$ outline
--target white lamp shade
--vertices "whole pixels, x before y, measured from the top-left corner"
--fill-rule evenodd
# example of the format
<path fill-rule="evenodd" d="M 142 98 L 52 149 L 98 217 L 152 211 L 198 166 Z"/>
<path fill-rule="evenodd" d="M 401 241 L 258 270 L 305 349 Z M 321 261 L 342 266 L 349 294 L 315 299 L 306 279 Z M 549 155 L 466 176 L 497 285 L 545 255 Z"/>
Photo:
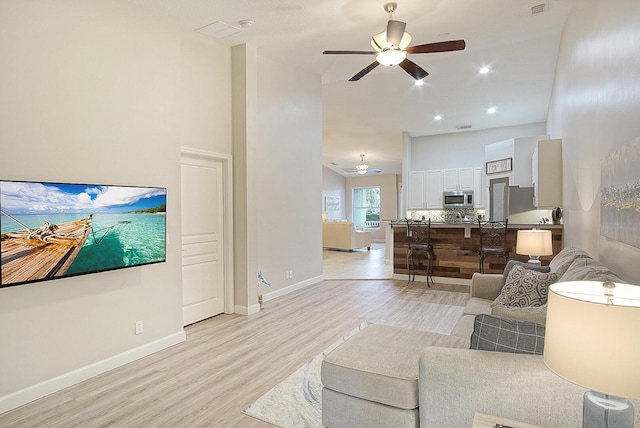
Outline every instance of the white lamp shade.
<path fill-rule="evenodd" d="M 552 234 L 550 230 L 518 230 L 517 232 L 516 253 L 519 254 L 539 256 L 551 255 L 553 254 L 552 247 Z"/>
<path fill-rule="evenodd" d="M 609 303 L 605 295 L 602 282 L 584 281 L 554 283 L 549 289 L 544 352 L 544 362 L 553 372 L 570 381 L 598 392 L 629 398 L 640 398 L 640 287 L 628 284 L 615 283 L 614 297 Z"/>

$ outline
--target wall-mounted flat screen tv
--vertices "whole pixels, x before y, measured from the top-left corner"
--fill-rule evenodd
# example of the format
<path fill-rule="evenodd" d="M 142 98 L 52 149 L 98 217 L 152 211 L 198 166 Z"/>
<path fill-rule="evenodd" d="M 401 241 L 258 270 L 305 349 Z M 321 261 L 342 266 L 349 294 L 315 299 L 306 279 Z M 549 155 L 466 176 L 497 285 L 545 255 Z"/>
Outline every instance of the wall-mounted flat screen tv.
<path fill-rule="evenodd" d="M 1 277 L 0 288 L 35 282 L 162 262 L 166 261 L 166 187 L 152 187 L 52 183 L 47 182 L 0 181 L 0 223 Z"/>

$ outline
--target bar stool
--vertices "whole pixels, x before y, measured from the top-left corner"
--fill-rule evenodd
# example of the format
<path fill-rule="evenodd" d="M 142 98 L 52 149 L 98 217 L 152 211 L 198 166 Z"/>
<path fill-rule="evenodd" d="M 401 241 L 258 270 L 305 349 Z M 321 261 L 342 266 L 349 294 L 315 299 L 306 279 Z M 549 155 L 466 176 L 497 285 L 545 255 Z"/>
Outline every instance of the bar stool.
<path fill-rule="evenodd" d="M 434 256 L 433 247 L 430 241 L 430 218 L 427 223 L 413 222 L 408 219 L 405 219 L 407 223 L 407 236 L 409 242 L 407 256 L 407 267 L 409 275 L 408 282 L 415 281 L 415 261 L 414 256 L 420 254 L 424 255 L 424 259 L 427 264 L 427 284 L 430 288 L 429 280 L 433 283 L 432 273 Z M 418 265 L 420 265 L 420 261 L 423 257 L 418 258 Z"/>
<path fill-rule="evenodd" d="M 492 257 L 502 257 L 506 266 L 509 256 L 509 251 L 507 248 L 507 238 L 506 240 L 508 220 L 502 221 L 482 221 L 478 220 L 479 227 L 480 247 L 478 252 L 479 256 L 480 273 L 484 273 L 484 259 Z"/>

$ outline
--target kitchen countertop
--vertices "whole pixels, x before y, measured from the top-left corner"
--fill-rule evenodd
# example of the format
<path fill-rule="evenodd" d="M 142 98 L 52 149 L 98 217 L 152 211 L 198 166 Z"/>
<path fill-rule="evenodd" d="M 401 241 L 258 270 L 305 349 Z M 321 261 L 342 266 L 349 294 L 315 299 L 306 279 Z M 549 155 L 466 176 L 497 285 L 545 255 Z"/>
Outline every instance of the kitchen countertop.
<path fill-rule="evenodd" d="M 477 222 L 450 223 L 438 222 L 431 222 L 431 228 L 463 228 L 468 227 L 473 228 L 477 228 L 479 227 Z M 563 224 L 537 224 L 508 224 L 508 229 L 538 228 L 547 229 L 554 229 L 563 228 Z M 400 221 L 391 222 L 392 227 L 405 227 L 408 225 L 404 220 Z M 411 225 L 425 225 L 427 223 L 415 222 Z"/>

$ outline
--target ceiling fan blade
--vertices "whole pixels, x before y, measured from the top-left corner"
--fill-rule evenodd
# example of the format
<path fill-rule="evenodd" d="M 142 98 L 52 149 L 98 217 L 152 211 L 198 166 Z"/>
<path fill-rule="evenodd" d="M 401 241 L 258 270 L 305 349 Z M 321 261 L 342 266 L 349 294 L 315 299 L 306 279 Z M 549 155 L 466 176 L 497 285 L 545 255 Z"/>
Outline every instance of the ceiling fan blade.
<path fill-rule="evenodd" d="M 415 63 L 409 60 L 410 59 L 405 59 L 399 64 L 401 68 L 403 68 L 406 72 L 417 80 L 421 80 L 430 74 Z"/>
<path fill-rule="evenodd" d="M 387 42 L 392 44 L 397 47 L 399 46 L 405 31 L 406 23 L 400 21 L 390 20 L 388 22 L 386 33 Z"/>
<path fill-rule="evenodd" d="M 349 54 L 370 55 L 374 55 L 378 53 L 374 51 L 356 51 L 336 50 L 326 50 L 328 51 L 323 51 L 323 54 Z"/>
<path fill-rule="evenodd" d="M 379 65 L 378 61 L 374 61 L 374 62 L 359 72 L 351 78 L 350 77 L 349 81 L 356 81 L 360 80 L 360 79 Z"/>
<path fill-rule="evenodd" d="M 414 46 L 406 48 L 406 52 L 409 54 L 424 53 L 432 53 L 453 51 L 460 50 L 464 50 L 466 45 L 465 40 L 456 40 L 452 41 L 448 41 L 432 43 Z"/>

